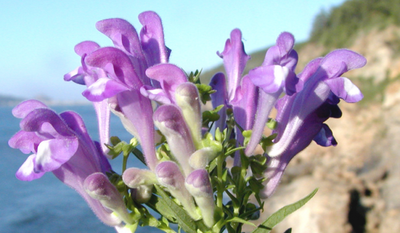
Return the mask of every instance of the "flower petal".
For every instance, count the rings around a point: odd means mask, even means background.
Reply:
[[[121,92],[129,90],[129,88],[125,85],[118,81],[107,78],[99,78],[96,82],[89,86],[82,94],[89,100],[94,102],[98,102],[106,99],[116,95],[117,94]]]
[[[151,86],[145,85],[140,88],[140,93],[151,100],[155,101],[162,104],[171,104],[171,101],[168,94],[162,89],[158,88],[154,88]]]
[[[70,159],[76,152],[78,148],[79,143],[77,138],[73,138],[69,139],[65,138],[66,139],[56,139],[48,140],[44,141],[39,144],[37,154],[35,160],[35,166],[34,168],[35,172],[47,172],[52,171],[58,168]]]
[[[28,114],[25,118],[21,120],[20,125],[21,129],[25,131],[32,132],[36,132],[40,134],[48,137],[69,136],[73,136],[73,134],[62,119],[61,120],[60,116],[53,111],[49,109],[45,108],[40,108],[34,110]]]
[[[225,75],[222,73],[216,73],[212,78],[209,85],[213,88],[212,89],[216,91],[216,92],[211,94],[211,100],[213,108],[215,108],[221,105],[224,105],[220,111],[218,113],[220,117],[215,123],[215,129],[218,128],[222,131],[225,127],[227,102],[226,104],[227,97],[226,84]]]
[[[331,146],[336,146],[337,144],[332,132],[328,125],[324,124],[323,124],[321,129],[317,135],[313,139],[318,145],[326,147]]]
[[[169,98],[170,98],[171,102],[175,102],[174,92],[175,92],[176,87],[185,82],[187,82],[187,77],[183,70],[176,66],[176,65],[164,63],[165,64],[158,64],[151,67],[146,70],[146,75],[150,78],[155,80],[159,82],[163,90],[167,93]]]
[[[251,57],[245,53],[244,46],[242,40],[242,35],[240,29],[233,29],[230,35],[230,38],[226,42],[224,50],[222,53],[216,53],[222,58],[223,58],[225,69],[227,73],[228,79],[228,92],[229,100],[234,99],[235,92],[237,88],[240,84],[241,76],[245,68],[247,62]]]
[[[282,57],[287,55],[293,48],[295,40],[294,41],[294,37],[292,34],[287,32],[282,32],[278,37],[276,42],[276,46],[279,48],[280,53]]]
[[[327,83],[331,90],[335,95],[349,103],[352,103],[360,101],[363,97],[363,95],[357,86],[352,83],[348,78],[343,77],[340,77],[336,78],[325,80],[325,83]]]
[[[34,132],[18,131],[8,142],[8,143],[11,148],[20,149],[23,153],[27,154],[32,153],[36,153],[37,148],[39,144],[43,141],[43,138],[41,138]]]
[[[353,51],[345,49],[339,49],[331,52],[325,56],[321,62],[321,66],[326,72],[329,78],[333,77],[337,77],[350,70],[363,67],[366,63],[366,59],[361,55]]]
[[[123,19],[117,18],[110,18],[112,19],[107,19],[96,22],[96,28],[101,32],[110,38],[113,42],[115,46],[126,51],[128,53],[137,55],[142,54],[139,38],[135,28],[127,21]]]
[[[143,84],[140,78],[136,73],[132,63],[129,57],[122,51],[116,48],[112,47],[105,47],[100,49],[99,49],[86,56],[85,61],[87,65],[104,69],[113,79],[117,79],[122,82],[126,84],[130,87],[135,89],[139,89]]]
[[[193,169],[190,166],[188,160],[190,155],[195,151],[195,147],[188,127],[184,119],[180,110],[177,106],[173,105],[163,105],[158,108],[154,113],[153,118],[155,124],[164,135],[166,138],[171,151],[174,156],[176,160],[182,168],[186,177]]]
[[[21,166],[18,171],[17,170],[16,176],[19,180],[26,181],[31,181],[35,179],[37,179],[41,177],[46,173],[44,172],[34,172],[35,160],[36,155],[34,153],[32,156],[31,154]]]
[[[250,71],[248,77],[249,75],[250,80],[257,86],[261,88],[264,92],[269,93],[274,93],[282,89],[283,87],[283,82],[289,74],[290,70],[286,67],[277,65],[272,65],[274,66],[264,66],[258,67]]]
[[[159,63],[164,63],[168,62],[170,51],[165,45],[163,29],[161,20],[159,16],[154,12],[150,11],[146,11],[139,14],[139,21],[143,26],[140,32],[141,44],[146,57],[148,62],[148,67]]]
[[[36,109],[43,108],[48,108],[45,104],[37,100],[27,100],[22,102],[15,107],[13,108],[12,113],[14,117],[19,118],[21,119],[26,117],[29,113]]]
[[[89,54],[94,51],[100,48],[100,45],[95,42],[91,41],[85,41],[78,43],[74,48],[75,53],[82,57],[85,54]]]

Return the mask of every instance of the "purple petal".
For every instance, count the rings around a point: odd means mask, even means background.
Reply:
[[[280,63],[281,57],[279,49],[279,47],[275,45],[275,46],[270,47],[267,51],[263,62],[262,65],[262,66],[266,66],[279,65]]]
[[[164,161],[157,165],[156,169],[155,173],[156,171],[157,178],[161,185],[171,188],[175,189],[179,189],[184,185],[184,181],[185,179],[181,172],[179,167],[175,162],[169,161]]]
[[[129,55],[131,63],[139,78],[146,84],[150,85],[150,82],[144,74],[145,70],[148,66],[144,55],[142,49],[140,41],[137,33],[135,29],[130,23],[125,20],[117,18],[112,19],[108,19],[100,21],[96,24],[97,29],[109,37],[113,42],[116,47],[124,51]]]
[[[185,175],[188,175],[192,170],[188,162],[189,156],[195,151],[195,147],[188,127],[178,107],[174,105],[163,105],[158,108],[153,115],[154,123],[164,135],[166,138],[171,151],[175,159],[179,163],[183,170]]]
[[[204,169],[199,169],[190,173],[190,174],[186,179],[186,185],[189,191],[193,196],[200,197],[205,197],[211,195],[213,193],[208,172]]]
[[[171,104],[171,101],[169,97],[169,94],[167,93],[163,90],[159,88],[154,88],[151,86],[150,86],[145,85],[140,88],[140,93],[144,96],[159,103],[164,104]]]
[[[108,72],[115,79],[117,79],[126,84],[130,87],[135,89],[139,89],[143,85],[141,80],[137,75],[129,57],[125,53],[120,50],[116,48],[110,47],[105,47],[95,51],[87,56],[85,60],[86,64],[90,66],[101,68]]]
[[[82,67],[79,67],[74,70],[64,75],[64,81],[72,81],[78,84],[83,85],[85,84],[84,78],[86,74]]]
[[[300,74],[298,74],[299,79],[297,84],[296,85],[296,92],[300,92],[303,89],[304,85],[307,81],[318,69],[323,58],[316,58],[308,63]]]
[[[253,84],[248,75],[245,75],[242,80],[242,85],[237,88],[235,98],[231,103],[233,105],[233,109],[235,120],[240,127],[244,130],[248,130],[252,129],[254,122],[254,116],[256,115],[256,111],[258,104],[258,88]],[[238,127],[235,129],[237,142],[241,145],[243,145],[243,141],[244,139]],[[239,158],[239,156],[236,157]]]
[[[67,139],[57,139],[47,140],[40,143],[37,150],[37,154],[35,159],[35,166],[34,168],[35,172],[47,172],[52,171],[58,168],[70,159],[76,152],[78,148],[79,143],[77,138],[70,138],[72,139],[65,138]]]
[[[83,56],[86,54],[89,54],[94,51],[100,48],[100,44],[99,46],[96,42],[90,41],[85,41],[78,43],[74,48],[75,53],[82,57]]]
[[[82,94],[89,100],[93,102],[98,102],[106,99],[116,95],[117,94],[121,92],[129,90],[129,88],[125,85],[118,81],[107,78],[101,78],[87,88]]]
[[[200,218],[193,200],[193,198],[189,192],[185,187],[185,179],[181,171],[181,170],[177,164],[171,161],[164,161],[157,165],[156,172],[157,178],[160,184],[168,188],[168,189],[173,196],[179,200],[185,209],[194,220],[199,220]]]
[[[208,173],[205,169],[199,169],[192,172],[186,179],[185,185],[187,189],[194,198],[201,211],[205,225],[211,228],[214,224],[215,220],[214,219],[214,207],[215,205],[213,195],[213,191]]]
[[[93,141],[89,135],[82,118],[76,113],[71,111],[67,111],[60,114],[61,118],[65,121],[69,128],[77,135],[80,140],[81,144],[85,146],[85,149],[89,150],[89,152],[82,153],[87,157],[88,157],[90,161],[95,167],[95,171],[110,172],[110,165],[108,161],[105,157],[101,150],[99,150],[97,146],[93,143]],[[89,153],[91,154],[85,154]]]
[[[21,166],[18,171],[17,170],[16,176],[19,180],[26,181],[31,181],[35,179],[37,179],[41,177],[46,173],[44,172],[34,172],[35,160],[36,155],[34,153],[32,156],[31,154]]]
[[[129,120],[134,127],[137,134],[143,150],[143,153],[145,156],[147,166],[153,171],[159,160],[156,158],[154,144],[154,136],[155,132],[152,117],[153,113],[153,109],[151,103],[149,99],[141,95],[139,90],[137,89],[135,90],[122,92],[117,95],[118,106],[124,117]]]
[[[106,101],[97,102],[93,102],[94,107],[96,112],[98,124],[99,138],[100,136],[101,151],[102,149],[103,153],[107,154],[109,150],[105,145],[106,144],[110,144],[110,129],[109,131],[110,123],[110,110],[108,106],[108,101],[104,100]]]
[[[224,106],[218,113],[220,117],[215,123],[215,128],[219,128],[221,130],[225,128],[226,114],[227,103],[226,103],[228,96],[227,97],[225,75],[222,73],[216,73],[212,78],[209,85],[213,88],[212,89],[216,91],[216,92],[211,94],[211,100],[213,108],[215,108],[221,105],[225,105]]]
[[[109,180],[107,176],[102,173],[98,172],[92,174],[87,177],[84,181],[83,187],[88,194],[94,199],[99,200],[102,205],[107,208],[114,211],[118,217],[128,224],[133,224],[134,220],[130,216],[127,210],[123,199],[121,195],[117,189]]]
[[[287,32],[282,32],[277,39],[276,44],[279,49],[280,53],[282,57],[287,55],[293,48],[295,40],[294,39],[293,35]]]
[[[152,171],[133,167],[126,170],[125,170],[122,176],[123,181],[128,187],[133,188],[137,188],[142,185],[152,185],[156,183],[157,183],[156,177],[154,173]]]
[[[242,42],[242,35],[240,29],[233,29],[230,35],[230,39],[226,41],[225,47],[223,52],[217,54],[222,58],[223,58],[225,69],[227,73],[228,79],[228,92],[229,100],[233,99],[237,88],[240,84],[241,76],[245,68],[247,61],[251,58],[244,52],[244,46]]]
[[[102,20],[96,23],[96,28],[111,39],[116,47],[124,50],[129,53],[137,56],[142,54],[139,38],[135,28],[127,21],[123,19],[117,18],[108,19]]]
[[[52,137],[65,136],[73,136],[73,134],[62,119],[52,110],[43,108],[39,108],[31,112],[20,122],[20,126],[22,130],[30,132],[36,131],[37,132],[44,135],[48,135]]]
[[[143,27],[141,30],[140,35],[142,48],[144,52],[148,62],[148,67],[159,63],[167,63],[170,55],[170,50],[165,46],[163,29],[161,20],[159,16],[154,12],[150,11],[147,11],[139,14],[139,20]]]
[[[289,69],[289,72],[286,78],[285,79],[284,92],[289,96],[294,94],[295,92],[296,94],[296,86],[299,81],[298,77],[296,75],[293,71]]]
[[[323,82],[319,82],[310,94],[303,91],[295,96],[293,96],[294,100],[291,104],[290,115],[287,115],[283,118],[287,121],[291,121],[285,127],[283,132],[280,133],[280,137],[278,142],[273,145],[268,153],[269,157],[278,157],[293,144],[294,141],[298,132],[300,132],[300,127],[303,127],[307,117],[312,113],[325,102],[328,97],[330,93],[329,87]],[[280,124],[278,121],[278,125]],[[304,132],[301,134],[305,134]]]
[[[265,199],[271,196],[275,191],[280,182],[282,176],[286,168],[289,161],[286,161],[279,158],[271,158],[268,162],[268,167],[266,171],[264,173],[264,177],[268,179],[264,182],[264,187],[260,192],[260,197],[264,199]]]
[[[13,108],[12,113],[14,117],[19,118],[21,119],[26,117],[29,113],[36,109],[43,108],[48,108],[45,104],[37,100],[27,100],[22,102],[15,107]]]
[[[348,78],[340,77],[336,78],[334,78],[326,80],[325,79],[325,83],[327,83],[331,90],[335,95],[349,103],[352,103],[360,101],[363,97],[363,95],[357,86],[352,83]]]
[[[172,102],[175,102],[174,92],[175,92],[176,87],[185,82],[187,82],[187,77],[183,70],[176,66],[176,65],[164,63],[165,64],[158,64],[151,67],[146,70],[146,75],[150,78],[158,81],[165,92],[168,93],[168,96]]]
[[[331,52],[324,57],[320,64],[327,74],[329,78],[333,77],[337,77],[346,72],[350,70],[363,67],[366,63],[366,59],[361,55],[353,51],[345,49],[339,49]]]
[[[183,114],[183,116],[189,128],[196,148],[201,148],[202,146],[201,140],[202,134],[201,135],[202,121],[202,117],[201,106],[198,89],[194,83],[186,82],[181,84],[176,88],[175,95],[177,105],[179,106]]]
[[[331,146],[336,146],[337,144],[332,132],[328,125],[324,124],[323,124],[321,129],[317,135],[313,139],[318,145],[326,147]]]
[[[8,143],[11,148],[20,149],[23,153],[27,154],[32,153],[36,153],[38,145],[44,140],[40,137],[34,132],[18,131],[8,142]]]
[[[248,156],[252,155],[254,151],[259,143],[262,137],[264,131],[265,125],[268,119],[269,115],[277,100],[281,92],[276,92],[271,94],[263,91],[259,91],[259,97],[257,105],[256,116],[254,120],[254,124],[252,128],[252,134],[249,142],[245,150],[245,154]]]
[[[284,81],[289,74],[290,70],[288,68],[277,65],[273,65],[275,66],[264,66],[258,67],[254,69],[249,72],[249,78],[254,84],[255,85],[261,88],[264,92],[269,93],[273,93],[277,92],[283,88]]]

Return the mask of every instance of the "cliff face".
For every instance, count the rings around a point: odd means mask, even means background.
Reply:
[[[339,144],[337,147],[323,148],[313,143],[292,160],[277,191],[265,205],[266,215],[305,196],[315,188],[320,190],[312,200],[277,226],[273,232],[284,232],[288,227],[292,227],[294,233],[301,233],[374,232],[391,233],[400,232],[400,51],[400,27],[390,26],[382,30],[374,29],[364,32],[360,32],[350,49],[362,54],[367,58],[368,63],[365,67],[345,74],[358,85],[365,95],[364,100],[356,104],[340,103],[344,116],[340,119],[332,119],[327,122],[331,128]],[[301,47],[299,51],[299,68],[304,67],[305,63],[316,57],[325,55],[326,51],[323,46],[309,43]]]

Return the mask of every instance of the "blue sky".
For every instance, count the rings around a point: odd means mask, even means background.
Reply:
[[[38,95],[45,95],[58,100],[83,100],[81,94],[83,87],[69,83],[63,81],[63,75],[77,67],[80,61],[73,49],[76,44],[84,40],[93,40],[104,46],[111,45],[110,40],[95,29],[95,23],[102,19],[114,17],[124,18],[132,23],[139,32],[141,26],[136,17],[142,11],[151,10],[155,11],[162,17],[164,28],[166,45],[172,50],[170,62],[178,65],[186,71],[201,69],[207,70],[221,63],[221,59],[216,55],[216,51],[223,51],[224,45],[232,29],[238,28],[242,30],[246,51],[250,53],[273,44],[277,36],[284,30],[293,33],[297,41],[303,41],[308,38],[315,15],[322,9],[328,9],[333,6],[339,5],[345,0],[296,0],[274,1],[267,0],[247,1],[226,0],[222,1],[208,0],[198,1],[158,0],[154,1],[116,0],[112,1],[86,0],[52,1],[36,1],[22,0],[10,1],[0,0],[2,6],[0,10],[2,21],[0,25],[0,61],[3,66],[0,79],[0,94],[28,98],[32,98]]]

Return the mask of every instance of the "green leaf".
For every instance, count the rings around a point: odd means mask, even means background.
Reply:
[[[273,119],[270,118],[266,124],[268,128],[273,130],[276,129],[277,125],[277,121]]]
[[[189,216],[185,210],[172,200],[170,198],[158,185],[154,185],[155,189],[156,187],[157,192],[161,197],[162,198],[157,197],[158,199],[154,206],[163,216],[169,219],[172,217],[176,220],[179,226],[187,233],[197,233],[197,227],[195,221]]]
[[[250,222],[238,217],[234,217],[230,219],[225,222],[236,222],[246,224],[253,226],[256,226],[254,223]]]
[[[318,189],[315,189],[313,192],[304,198],[292,204],[286,206],[280,209],[269,217],[268,219],[258,226],[258,228],[251,233],[269,233],[272,229],[274,227],[286,217],[295,211],[300,208],[305,204],[317,193]]]
[[[288,229],[283,233],[292,233],[292,228],[288,228],[290,229]]]

